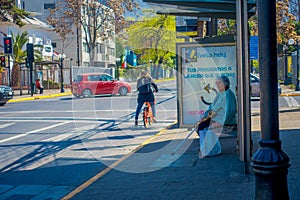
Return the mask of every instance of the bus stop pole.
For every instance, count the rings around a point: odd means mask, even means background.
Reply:
[[[240,160],[245,162],[245,174],[249,174],[249,164],[251,153],[250,140],[251,142],[251,126],[250,103],[250,85],[249,81],[250,77],[249,72],[248,37],[248,19],[247,0],[236,0],[236,9],[237,31],[237,70],[238,86],[237,90],[238,110],[238,138],[240,154]]]
[[[281,150],[281,140],[279,140],[279,123],[278,100],[278,96],[277,63],[277,46],[276,23],[276,0],[257,0],[258,12],[259,47],[260,81],[261,92],[260,94],[261,122],[261,131],[258,149],[253,156],[251,165],[252,165],[255,176],[255,198],[258,199],[270,200],[275,199],[289,199],[287,183],[287,178],[289,163],[289,157]]]

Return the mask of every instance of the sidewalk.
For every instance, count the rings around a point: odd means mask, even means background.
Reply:
[[[42,99],[49,98],[53,98],[63,96],[67,96],[72,94],[70,88],[65,88],[65,90],[62,94],[60,90],[61,89],[53,89],[45,90],[44,89],[43,94],[36,93],[38,94],[33,94],[33,96],[30,95],[32,94],[28,94],[28,90],[22,90],[22,95],[20,95],[20,90],[14,90],[14,95],[13,99],[12,99],[7,102],[18,102],[25,101]]]
[[[249,175],[244,173],[245,162],[240,161],[235,148],[236,138],[232,137],[225,137],[220,139],[222,147],[222,155],[215,157],[208,157],[201,160],[198,156],[198,137],[195,133],[188,139],[183,147],[188,149],[186,151],[180,150],[173,156],[172,152],[175,148],[189,132],[185,129],[179,129],[176,128],[168,130],[164,133],[156,137],[149,143],[121,162],[115,165],[113,169],[104,174],[99,177],[89,180],[85,186],[63,199],[86,200],[97,200],[101,199],[114,200],[137,200],[141,199],[146,200],[217,200],[221,199],[228,200],[250,200],[255,199],[255,178],[252,172]],[[297,130],[287,130],[281,131],[282,149],[290,158],[291,167],[289,168],[288,181],[290,200],[300,200],[300,158],[299,153],[300,147],[296,141],[300,141],[299,129]],[[254,132],[252,135],[255,153],[258,145],[257,142],[260,136],[258,132]],[[179,131],[181,135],[181,139],[177,139],[173,145],[170,145],[170,141],[174,141],[174,137]],[[140,173],[141,168],[146,172]],[[131,171],[136,169],[136,173]],[[153,156],[149,156],[152,152]],[[173,158],[175,161],[171,162]]]
[[[281,96],[300,96],[300,91],[295,91],[295,89],[288,88],[288,86],[282,84],[281,86],[280,84],[280,86],[282,90],[282,92]]]

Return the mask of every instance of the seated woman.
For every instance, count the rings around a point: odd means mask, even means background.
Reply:
[[[198,129],[198,133],[200,137],[200,150],[202,154],[202,157],[209,156],[219,155],[221,152],[221,147],[219,142],[218,137],[222,132],[224,127],[228,127],[228,126],[232,127],[236,126],[237,121],[236,120],[237,107],[236,98],[234,92],[230,88],[230,82],[227,76],[219,76],[216,81],[216,85],[218,92],[213,102],[208,109],[204,114],[204,118],[210,117],[210,124],[206,127],[202,127]]]

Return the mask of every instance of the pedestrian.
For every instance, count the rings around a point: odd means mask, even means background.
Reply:
[[[145,102],[150,102],[151,107],[153,115],[153,121],[157,123],[156,116],[155,99],[151,86],[153,86],[155,92],[158,92],[158,87],[156,83],[154,82],[152,78],[147,71],[142,71],[140,74],[140,76],[137,81],[137,88],[138,92],[137,105],[135,116],[135,126],[139,125],[138,124],[138,116],[142,107]]]
[[[236,119],[237,107],[236,98],[234,92],[230,88],[230,82],[227,76],[221,76],[217,78],[216,83],[217,91],[218,89],[217,95],[213,101],[213,102],[206,111],[198,126],[198,130],[197,131],[199,135],[200,139],[200,152],[202,157],[219,155],[221,152],[221,148],[220,143],[218,137],[225,129],[229,129],[233,131],[233,128],[236,127],[237,120]]]
[[[40,84],[40,79],[37,79],[36,82],[36,88],[40,90],[40,94],[44,93],[43,92],[43,87],[41,83]]]

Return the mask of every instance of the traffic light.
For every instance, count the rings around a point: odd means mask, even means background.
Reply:
[[[31,64],[30,66],[30,60],[26,57],[25,61],[26,63],[26,68],[30,68]]]
[[[27,59],[32,62],[34,62],[34,45],[30,43],[27,43]]]
[[[9,54],[9,55],[13,54],[13,49],[12,38],[10,37],[4,37],[4,43],[3,41],[4,47],[4,54]]]
[[[1,56],[0,59],[1,63],[1,67],[6,67],[5,58],[5,56]]]

